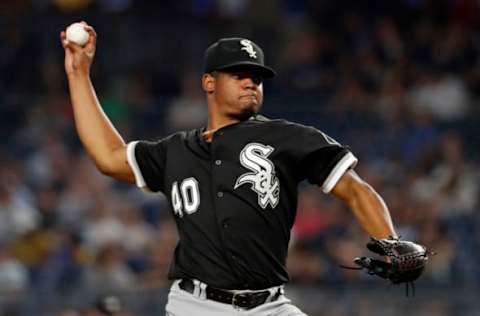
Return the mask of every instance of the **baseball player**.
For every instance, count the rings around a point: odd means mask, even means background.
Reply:
[[[200,81],[208,103],[208,122],[205,127],[176,133],[161,140],[125,142],[103,112],[95,93],[89,74],[96,47],[96,35],[94,29],[85,23],[85,28],[90,34],[89,42],[83,47],[68,42],[63,31],[60,36],[65,53],[65,65],[77,131],[85,148],[101,172],[116,179],[130,182],[150,191],[164,193],[170,201],[179,234],[179,240],[175,250],[169,276],[173,281],[166,310],[168,316],[278,315],[305,315],[285,296],[283,286],[290,280],[285,266],[291,229],[295,219],[298,183],[305,179],[319,186],[324,193],[331,193],[346,203],[369,235],[378,238],[396,236],[387,207],[379,195],[352,170],[358,161],[351,151],[317,129],[279,119],[271,120],[258,114],[263,101],[263,79],[275,77],[275,72],[265,64],[262,49],[252,41],[241,38],[224,38],[207,48],[204,58],[204,73]]]

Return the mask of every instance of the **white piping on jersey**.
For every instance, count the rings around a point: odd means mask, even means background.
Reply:
[[[142,188],[142,189],[147,188],[146,183],[139,167],[135,156],[135,148],[137,144],[140,141],[132,141],[134,142],[130,142],[127,146],[127,160],[134,174],[137,187]]]
[[[346,170],[350,168],[354,168],[358,161],[358,159],[349,151],[335,166],[330,173],[322,185],[321,188],[324,193],[328,193],[332,190]]]

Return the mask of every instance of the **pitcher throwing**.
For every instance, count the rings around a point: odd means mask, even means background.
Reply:
[[[268,119],[258,114],[263,102],[263,79],[275,77],[275,72],[265,64],[263,50],[247,38],[223,38],[208,47],[204,56],[204,73],[201,79],[201,87],[205,93],[208,106],[208,121],[206,126],[190,131],[182,131],[160,140],[125,142],[103,112],[90,79],[90,68],[94,57],[97,37],[93,28],[84,23],[85,28],[90,34],[89,42],[83,47],[68,42],[63,31],[61,40],[65,53],[65,63],[77,132],[86,150],[101,172],[116,179],[136,183],[138,187],[165,194],[171,204],[179,235],[169,276],[173,282],[166,307],[167,315],[173,316],[278,315],[304,315],[285,295],[283,287],[289,280],[286,263],[290,232],[295,220],[297,199],[297,185],[305,179],[318,186],[325,193],[331,193],[345,202],[369,235],[378,239],[396,236],[387,207],[379,195],[352,170],[358,161],[349,149],[317,129],[279,119]]]

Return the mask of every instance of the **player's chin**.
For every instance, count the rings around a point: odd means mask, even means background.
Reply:
[[[259,108],[260,109],[262,102],[258,99],[255,97],[245,97],[247,98],[242,98],[240,101],[240,108],[243,109],[253,110],[254,112],[258,112]]]
[[[239,108],[232,116],[240,120],[244,120],[249,118],[253,115],[257,114],[261,106],[261,105],[256,102],[252,102],[250,103],[246,103],[242,104]]]

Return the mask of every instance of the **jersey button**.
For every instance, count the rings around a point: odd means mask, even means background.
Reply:
[[[220,192],[217,192],[217,197],[222,198],[224,194],[222,191],[218,191]]]
[[[218,167],[219,166],[222,164],[222,161],[220,160],[216,160],[215,163]]]
[[[223,228],[227,229],[228,227],[229,229],[229,225],[228,220],[224,220],[222,224]]]

